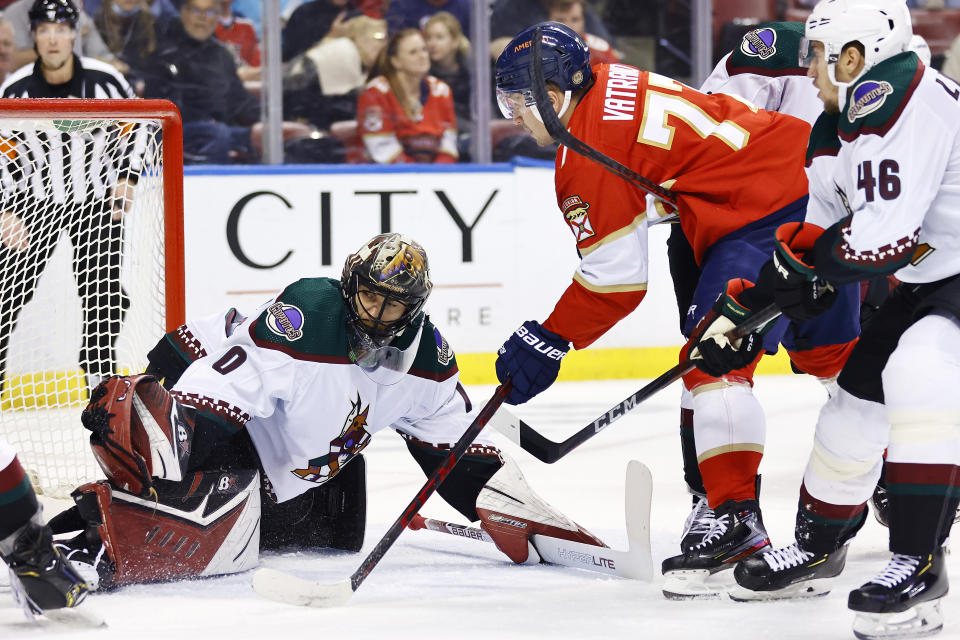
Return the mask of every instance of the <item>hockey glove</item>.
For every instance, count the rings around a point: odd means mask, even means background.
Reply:
[[[569,341],[545,329],[537,321],[525,321],[499,349],[495,365],[497,376],[501,383],[510,377],[513,387],[505,402],[512,405],[522,404],[548,388],[557,379],[562,359],[570,348]]]
[[[800,223],[787,223],[779,227],[776,233],[776,246],[773,257],[773,264],[776,275],[774,290],[774,300],[785,316],[797,322],[807,321],[820,315],[833,305],[838,295],[837,290],[829,283],[819,278],[814,267],[804,262],[804,254],[812,249],[815,241],[824,230],[815,225]]]
[[[724,335],[753,315],[754,311],[744,305],[736,296],[753,284],[748,281],[738,279],[728,282],[727,289],[719,295],[710,311],[698,324],[691,338],[690,358],[700,370],[714,377],[720,377],[732,371],[746,367],[763,353],[762,331],[770,327],[773,323],[769,323],[762,330],[758,330],[732,342]]]

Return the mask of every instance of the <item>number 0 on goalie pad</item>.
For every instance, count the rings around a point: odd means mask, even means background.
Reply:
[[[95,458],[113,485],[133,494],[145,497],[152,494],[153,485],[152,476],[173,481],[182,481],[186,470],[194,431],[195,409],[178,404],[154,376],[140,374],[133,376],[116,376],[108,378],[93,390],[90,402],[81,415],[82,424],[92,432],[90,442]]]

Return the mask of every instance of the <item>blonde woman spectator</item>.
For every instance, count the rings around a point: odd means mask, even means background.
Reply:
[[[363,143],[366,161],[384,164],[412,162],[439,163],[453,163],[458,159],[456,125],[456,120],[450,86],[429,74],[430,60],[423,37],[417,29],[404,29],[392,35],[378,61],[379,74],[371,80],[360,96],[357,109],[358,131]]]
[[[451,88],[459,130],[464,131],[469,127],[471,115],[470,107],[471,81],[468,59],[470,48],[469,42],[462,32],[459,20],[452,14],[446,11],[441,11],[430,17],[424,25],[424,36],[431,63],[430,74],[448,84]]]
[[[946,57],[941,70],[941,73],[960,83],[960,34],[953,41],[949,49],[946,53]]]
[[[344,28],[347,37],[327,37],[286,65],[284,76],[284,103],[285,119],[292,120],[309,121],[319,128],[327,130],[332,122],[354,119],[356,115],[357,97],[386,42],[386,24],[384,20],[361,15],[346,21]]]

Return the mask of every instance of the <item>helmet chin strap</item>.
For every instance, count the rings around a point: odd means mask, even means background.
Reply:
[[[564,93],[564,99],[557,117],[562,118],[569,107],[571,102],[572,91],[567,89]],[[537,120],[543,123],[542,118],[536,105],[532,105],[530,108],[532,113]]]

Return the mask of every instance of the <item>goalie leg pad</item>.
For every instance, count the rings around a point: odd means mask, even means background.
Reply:
[[[72,495],[86,527],[85,531],[65,545],[68,558],[84,572],[84,577],[99,583],[99,588],[110,588],[129,584],[235,573],[254,568],[258,562],[260,516],[259,473],[253,470],[196,472],[181,482],[156,481],[156,501],[142,498],[111,486],[105,481],[86,484],[74,491]]]
[[[151,477],[175,481],[183,480],[187,469],[196,420],[194,409],[180,404],[166,391],[155,377],[146,375],[112,377],[99,384],[92,394],[91,401],[80,416],[82,424],[92,432],[90,442],[95,458],[113,485],[127,492],[142,496],[150,496],[153,485]]]
[[[534,534],[538,534],[603,547],[607,545],[547,503],[530,488],[516,463],[505,454],[501,453],[504,463],[481,490],[477,498],[476,507],[481,526],[494,540],[496,546],[514,562],[520,564],[536,564],[540,559],[530,540]]]

